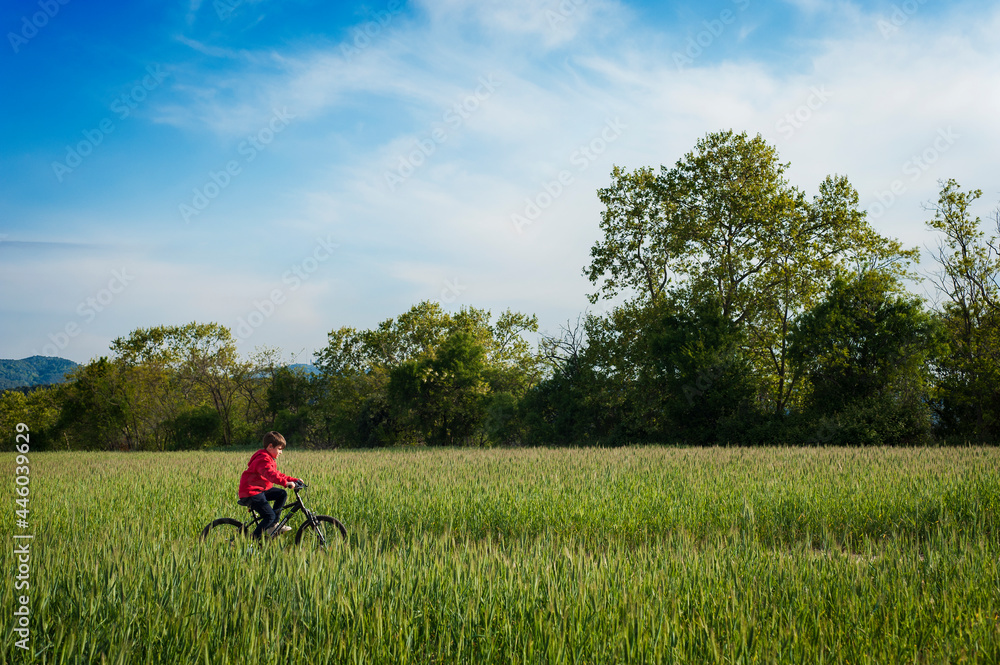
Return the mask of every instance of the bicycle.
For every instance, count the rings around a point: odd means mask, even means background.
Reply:
[[[330,516],[313,513],[305,505],[302,494],[309,486],[304,483],[297,483],[294,489],[296,500],[282,509],[283,518],[269,531],[262,535],[272,541],[281,534],[281,530],[296,512],[303,511],[305,519],[296,532],[295,542],[297,546],[304,541],[315,542],[317,547],[324,548],[331,542],[336,540],[338,532],[342,541],[347,539],[347,528],[338,520]],[[247,507],[252,519],[245,522],[226,517],[215,519],[202,530],[200,537],[202,542],[223,544],[234,547],[239,539],[244,538],[251,534],[263,517],[251,508]],[[332,525],[336,531],[328,529]]]

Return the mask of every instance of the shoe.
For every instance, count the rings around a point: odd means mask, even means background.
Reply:
[[[289,526],[283,524],[277,534],[275,532],[276,526],[268,529],[268,533],[270,536],[281,535],[288,532],[292,530]]]

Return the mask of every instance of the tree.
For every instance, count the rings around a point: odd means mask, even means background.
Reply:
[[[449,335],[440,345],[427,354],[400,364],[391,371],[388,394],[390,400],[396,407],[405,411],[405,418],[413,421],[414,427],[427,445],[455,445],[472,443],[485,415],[485,400],[490,391],[488,383],[484,380],[485,351],[469,331],[459,330]]]
[[[537,318],[507,310],[493,322],[491,312],[467,307],[454,314],[445,313],[438,303],[424,301],[398,317],[385,320],[369,331],[345,327],[330,332],[328,345],[316,354],[316,365],[321,369],[319,407],[336,441],[351,445],[385,445],[418,438],[438,443],[453,442],[473,435],[442,434],[441,423],[447,421],[448,432],[466,431],[456,424],[465,417],[463,409],[455,406],[456,395],[475,385],[485,390],[483,400],[475,400],[469,416],[481,430],[474,438],[480,442],[486,437],[483,413],[491,412],[490,428],[500,437],[508,438],[518,428],[509,422],[517,410],[510,407],[541,377],[542,364],[522,335],[537,330]],[[472,357],[460,359],[459,349],[477,349],[481,357],[471,365]],[[457,385],[431,373],[444,372],[463,377]],[[476,381],[457,370],[474,365],[479,374]],[[416,394],[435,402],[416,404]],[[493,397],[507,395],[493,403]]]
[[[6,432],[16,432],[16,424],[23,423],[30,427],[29,437],[32,450],[52,449],[58,447],[65,447],[66,442],[58,437],[57,425],[61,409],[59,394],[60,388],[56,386],[42,386],[0,391],[0,427]]]
[[[992,441],[1000,437],[1000,303],[998,283],[1000,279],[1000,252],[996,235],[987,236],[981,229],[981,218],[972,216],[970,208],[982,195],[981,189],[963,192],[954,178],[943,183],[937,204],[931,207],[935,217],[927,222],[929,227],[942,233],[944,237],[935,253],[941,270],[935,282],[946,298],[939,316],[947,332],[950,351],[938,364],[939,397],[936,403],[943,435]],[[1000,232],[1000,212],[995,221]]]
[[[681,314],[668,300],[662,299],[653,304],[629,300],[603,316],[589,315],[572,328],[567,326],[560,337],[543,339],[543,350],[552,367],[551,375],[530,392],[525,404],[528,411],[529,439],[534,443],[572,445],[621,445],[630,443],[676,441],[680,439],[673,408],[680,396],[670,382],[674,371],[665,367],[664,358],[669,344],[664,338],[665,320]]]
[[[204,324],[191,323],[177,328],[172,332],[180,348],[181,360],[179,374],[181,381],[188,385],[201,388],[208,396],[221,424],[222,444],[227,445],[234,443],[235,421],[235,403],[243,383],[252,380],[251,367],[240,359],[235,341],[229,329],[216,323]]]
[[[623,290],[633,290],[643,301],[654,302],[663,296],[670,281],[671,271],[681,269],[679,262],[690,253],[696,238],[696,231],[678,211],[676,206],[666,200],[662,184],[651,168],[640,168],[630,174],[616,165],[611,172],[612,182],[609,187],[598,190],[598,198],[606,206],[601,215],[601,227],[605,237],[591,249],[591,263],[583,272],[595,284],[604,277],[599,293],[588,296],[594,304],[600,295],[610,299]]]
[[[377,337],[370,331],[361,331],[345,326],[329,333],[327,347],[315,353],[315,364],[321,369],[317,382],[317,408],[329,441],[334,445],[359,446],[377,446],[396,443],[397,433],[384,397],[388,380],[387,365],[397,355],[384,344],[385,332]],[[382,326],[391,329],[391,322]]]
[[[602,389],[608,384],[607,378],[595,372],[589,351],[587,329],[590,318],[581,314],[573,326],[567,325],[562,327],[558,336],[544,335],[540,343],[540,354],[549,370],[548,376],[530,389],[521,404],[521,420],[525,428],[524,440],[534,445],[584,445],[610,441],[609,417],[615,411],[606,401],[606,391]]]
[[[55,426],[55,434],[68,448],[79,449],[127,450],[142,447],[131,426],[134,421],[131,411],[133,404],[129,396],[134,393],[116,365],[105,357],[100,358],[74,369],[70,376],[70,381],[58,387],[59,419]]]
[[[662,166],[658,177],[646,167],[629,174],[616,167],[609,187],[598,192],[606,207],[600,222],[604,237],[591,249],[591,263],[583,272],[599,289],[590,300],[627,295],[648,306],[665,299],[681,310],[693,310],[709,302],[720,309],[721,315],[744,331],[756,374],[767,383],[770,408],[776,416],[786,412],[796,384],[787,363],[787,337],[792,319],[820,299],[832,278],[873,262],[888,272],[903,273],[918,253],[903,249],[898,241],[883,238],[868,225],[864,212],[858,209],[858,195],[844,176],[830,176],[820,185],[819,194],[811,202],[784,178],[788,164],[780,163],[776,150],[761,138],[725,131],[707,135],[671,169]]]
[[[748,443],[757,434],[759,390],[744,351],[744,333],[708,302],[694,311],[683,311],[664,298],[656,303],[626,302],[605,316],[588,316],[583,331],[567,328],[562,338],[545,342],[555,365],[553,375],[534,390],[528,403],[535,413],[531,420],[534,441],[546,443],[619,445],[638,442],[705,443]]]
[[[266,432],[278,429],[275,424],[276,413],[270,400],[270,395],[277,376],[285,370],[291,370],[282,359],[281,350],[274,347],[263,346],[255,348],[247,361],[248,366],[246,379],[239,383],[239,394],[235,401],[242,407],[238,420],[245,422],[243,437],[249,437],[258,442]]]
[[[529,390],[521,405],[523,413],[521,418],[526,430],[524,440],[533,445],[565,445],[574,446],[625,443],[615,425],[621,422],[615,409],[621,407],[620,402],[611,403],[608,378],[595,373],[592,367],[580,358],[569,357],[553,374]]]
[[[759,389],[754,380],[751,365],[745,354],[743,333],[737,325],[722,315],[719,309],[708,304],[693,312],[666,313],[658,318],[652,331],[651,347],[655,365],[661,377],[665,396],[663,420],[665,426],[657,435],[660,440],[697,444],[740,444],[753,443],[759,421],[758,405]]]
[[[850,279],[836,278],[825,300],[798,318],[792,330],[790,352],[791,360],[808,381],[809,391],[805,404],[814,432],[809,438],[814,442],[856,445],[910,444],[926,442],[930,438],[929,362],[940,341],[933,320],[925,311],[919,299],[905,294],[899,282],[887,274],[867,271]]]
[[[288,442],[297,446],[313,442],[313,410],[315,402],[315,387],[309,375],[302,368],[276,367],[268,384],[267,397],[268,413],[275,429],[283,434]]]
[[[346,326],[330,332],[327,346],[315,354],[315,363],[320,369],[320,409],[333,442],[343,445],[381,446],[398,443],[405,435],[397,413],[388,404],[387,389],[392,369],[428,353],[442,341],[451,320],[436,302],[423,301],[398,317],[385,320],[373,329],[360,331]]]
[[[181,326],[162,326],[135,329],[129,336],[115,339],[110,347],[117,355],[117,360],[136,392],[134,413],[153,411],[154,426],[142,429],[158,433],[164,423],[175,421],[186,407],[207,403],[217,412],[221,426],[222,444],[233,444],[236,427],[234,405],[244,383],[253,380],[251,366],[239,358],[234,338],[228,328],[215,323],[203,324],[194,322]]]
[[[752,139],[729,131],[708,135],[672,169],[662,167],[659,177],[646,167],[629,174],[615,167],[612,186],[597,192],[606,206],[601,225],[605,237],[591,248],[592,263],[584,272],[594,284],[603,277],[601,292],[607,299],[628,290],[637,292],[641,301],[652,302],[667,295],[666,288],[673,276],[689,283],[694,297],[714,291],[724,316],[738,323],[751,316],[757,301],[753,294],[782,250],[779,243],[783,229],[805,217],[804,195],[786,183],[783,173],[787,165],[778,162],[776,152],[759,137]]]
[[[135,346],[130,349],[123,349],[124,338],[120,338],[111,345],[112,351],[117,351],[117,355],[107,360],[107,367],[101,369],[118,387],[116,402],[124,420],[123,427],[123,448],[139,450],[162,450],[168,447],[169,430],[165,425],[178,417],[185,406],[185,397],[179,387],[169,359],[165,353],[153,350],[152,344],[141,350]]]
[[[193,449],[210,447],[216,443],[222,434],[222,422],[217,411],[210,406],[204,404],[197,407],[186,408],[175,418],[167,424],[174,446],[179,449]]]
[[[658,324],[662,316],[677,312],[674,302],[664,299],[655,303],[625,302],[603,316],[588,316],[585,323],[587,342],[581,365],[574,373],[575,389],[585,395],[591,422],[587,437],[612,445],[642,442],[658,437],[669,427],[665,422],[666,404],[671,398],[663,379],[653,344]]]

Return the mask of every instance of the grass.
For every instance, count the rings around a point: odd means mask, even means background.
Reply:
[[[13,647],[14,634],[4,636],[2,661],[51,663],[148,662],[541,663],[1000,662],[1000,451],[993,449],[649,449],[407,450],[355,452],[285,452],[280,467],[310,482],[309,506],[346,522],[350,541],[327,552],[304,551],[291,546],[219,552],[199,546],[195,536],[214,516],[242,517],[234,492],[248,453],[91,454],[38,453],[31,455],[32,654]],[[15,609],[13,584],[4,584],[2,607]],[[6,533],[15,532],[12,509],[2,513]],[[9,547],[4,569],[15,569]]]

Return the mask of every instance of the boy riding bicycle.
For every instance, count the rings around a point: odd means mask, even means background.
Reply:
[[[238,489],[239,504],[250,508],[263,517],[252,534],[254,539],[260,539],[265,529],[272,536],[272,526],[277,524],[287,498],[286,490],[273,485],[279,484],[292,489],[302,480],[280,473],[277,469],[276,462],[286,445],[286,441],[280,433],[272,431],[263,436],[263,447],[251,456],[246,470],[242,473]],[[284,533],[292,530],[287,526],[283,526],[280,533]]]

